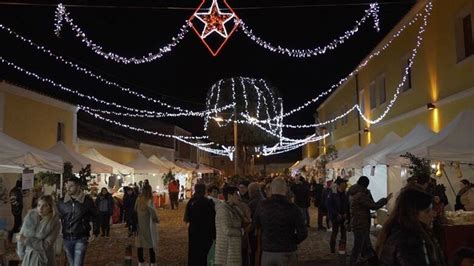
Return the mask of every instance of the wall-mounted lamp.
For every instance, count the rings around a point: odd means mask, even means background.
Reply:
[[[369,128],[364,128],[364,132],[367,133],[369,132]]]
[[[437,108],[436,107],[433,103],[427,103],[426,107],[427,107],[428,110],[432,110]]]

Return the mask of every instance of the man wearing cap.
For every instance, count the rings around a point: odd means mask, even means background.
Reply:
[[[333,225],[331,237],[330,241],[330,245],[331,253],[335,253],[335,248],[337,235],[340,229],[341,237],[339,243],[339,254],[345,254],[346,234],[345,222],[349,217],[349,203],[348,198],[346,194],[347,184],[347,180],[337,177],[335,182],[336,186],[333,190],[328,199],[327,203],[328,213]]]
[[[350,202],[351,222],[351,226],[354,236],[354,243],[350,259],[350,265],[356,265],[357,259],[361,255],[368,261],[369,265],[376,265],[376,257],[371,244],[370,235],[371,219],[370,210],[376,210],[384,206],[391,199],[392,195],[391,192],[387,198],[383,198],[376,202],[373,199],[370,190],[368,190],[369,180],[367,176],[361,176],[355,185],[350,188],[348,192]]]

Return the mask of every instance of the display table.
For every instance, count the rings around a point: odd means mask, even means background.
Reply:
[[[447,261],[451,264],[454,259],[456,250],[462,247],[467,247],[474,248],[474,224],[467,225],[442,225],[442,247],[445,253]]]

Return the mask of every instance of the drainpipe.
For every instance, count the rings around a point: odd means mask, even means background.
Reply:
[[[361,127],[361,122],[360,115],[357,115],[358,127],[358,145],[361,146],[362,146],[362,142]],[[355,85],[356,93],[356,104],[358,104],[360,103],[359,92],[359,83],[358,74],[355,75],[356,87]]]

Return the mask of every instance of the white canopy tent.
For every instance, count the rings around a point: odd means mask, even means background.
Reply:
[[[355,145],[350,148],[345,150],[344,149],[344,153],[338,154],[338,158],[326,164],[326,169],[341,168],[339,164],[345,160],[343,159],[345,159],[357,153],[363,148],[359,147],[361,146]]]
[[[416,156],[441,161],[474,162],[474,138],[471,136],[474,131],[474,110],[468,110],[461,113],[439,133],[434,135],[430,138],[417,145],[397,150],[387,155],[389,163],[397,162],[401,164],[403,163],[395,160],[408,151]]]
[[[176,162],[175,160],[175,164],[181,168],[186,170],[190,172],[196,171],[196,166],[193,165],[187,162],[177,160]]]
[[[187,169],[183,168],[179,166],[175,163],[171,161],[164,157],[161,157],[158,159],[168,166],[168,168],[174,169],[172,170],[178,172],[188,173],[191,172]]]
[[[125,175],[129,175],[134,173],[134,168],[121,164],[110,159],[104,156],[94,149],[90,149],[82,154],[84,155],[84,156],[95,161],[99,162],[103,164],[110,165],[113,169],[113,173],[116,174]]]
[[[387,155],[393,153],[397,153],[407,148],[412,148],[427,140],[435,135],[427,126],[422,124],[419,124],[400,140],[384,147],[379,147],[377,151],[368,156],[363,159],[363,165],[368,165],[375,166],[380,164],[387,165],[391,165],[387,159]],[[399,155],[398,158],[402,158]]]
[[[153,155],[149,157],[148,160],[153,163],[160,167],[162,167],[166,169],[166,173],[167,172],[170,170],[172,170],[172,167],[169,167],[169,165],[164,163],[164,162],[160,160],[157,156]]]
[[[197,164],[197,168],[196,166],[197,171],[203,174],[210,174],[214,173],[217,169],[215,169],[203,164]]]
[[[167,172],[171,170],[176,176],[180,183],[182,185],[186,188],[184,189],[189,189],[190,185],[187,181],[191,179],[187,178],[190,176],[190,171],[184,169],[178,166],[164,157],[158,158],[157,156],[153,155],[147,159],[151,162],[159,165],[165,167]]]
[[[131,162],[126,164],[128,166],[133,168],[135,174],[152,174],[165,173],[167,172],[167,168],[158,165],[150,161],[141,153],[139,153],[137,157],[134,161]]]
[[[73,172],[78,173],[81,169],[85,167],[89,164],[91,168],[92,173],[113,173],[113,168],[109,165],[104,164],[93,160],[67,147],[64,143],[60,141],[50,148],[48,151],[61,157],[62,157],[65,162],[70,162],[73,166]]]
[[[135,160],[127,164],[127,166],[133,167],[134,171],[135,181],[142,181],[147,178],[149,182],[153,189],[162,192],[165,188],[163,182],[162,175],[168,172],[168,169],[162,166],[160,166],[150,161],[140,152]]]
[[[313,158],[308,157],[301,160],[299,161],[292,166],[290,168],[291,171],[296,171],[306,166],[311,164],[311,162],[315,159]]]
[[[364,165],[364,159],[371,156],[376,153],[385,149],[389,147],[394,143],[398,142],[402,139],[396,134],[391,132],[385,136],[377,145],[372,143],[368,145],[363,149],[357,153],[344,159],[341,163],[342,168],[362,168]]]
[[[403,165],[407,165],[409,161],[399,156],[409,152],[416,156],[442,162],[474,163],[474,138],[471,136],[474,131],[474,110],[468,110],[461,113],[439,133],[415,145],[398,149],[387,155],[387,160],[390,165],[390,179],[404,179],[407,175],[407,170],[403,168]],[[453,181],[452,177],[466,178],[473,182],[472,177],[474,173],[473,169],[467,164],[461,164],[458,168],[445,163],[441,177],[437,179],[437,182],[445,186],[449,202],[449,206],[452,210],[455,202],[456,194],[460,188],[460,182]]]
[[[400,140],[385,146],[379,145],[373,149],[373,153],[366,156],[363,160],[363,174],[369,177],[371,181],[378,189],[374,190],[374,194],[380,192],[379,195],[374,195],[374,199],[386,196],[388,193],[392,193],[396,194],[403,186],[404,181],[401,176],[401,167],[398,165],[394,165],[387,163],[387,154],[397,150],[400,150],[407,147],[414,147],[435,134],[432,131],[424,125],[419,124]],[[389,208],[393,204],[394,200],[389,203]]]
[[[63,173],[63,159],[56,155],[31,146],[13,138],[1,132],[0,133],[0,165],[2,165],[1,169],[6,173],[21,173],[26,166],[36,172],[43,171],[50,171],[58,173]]]

